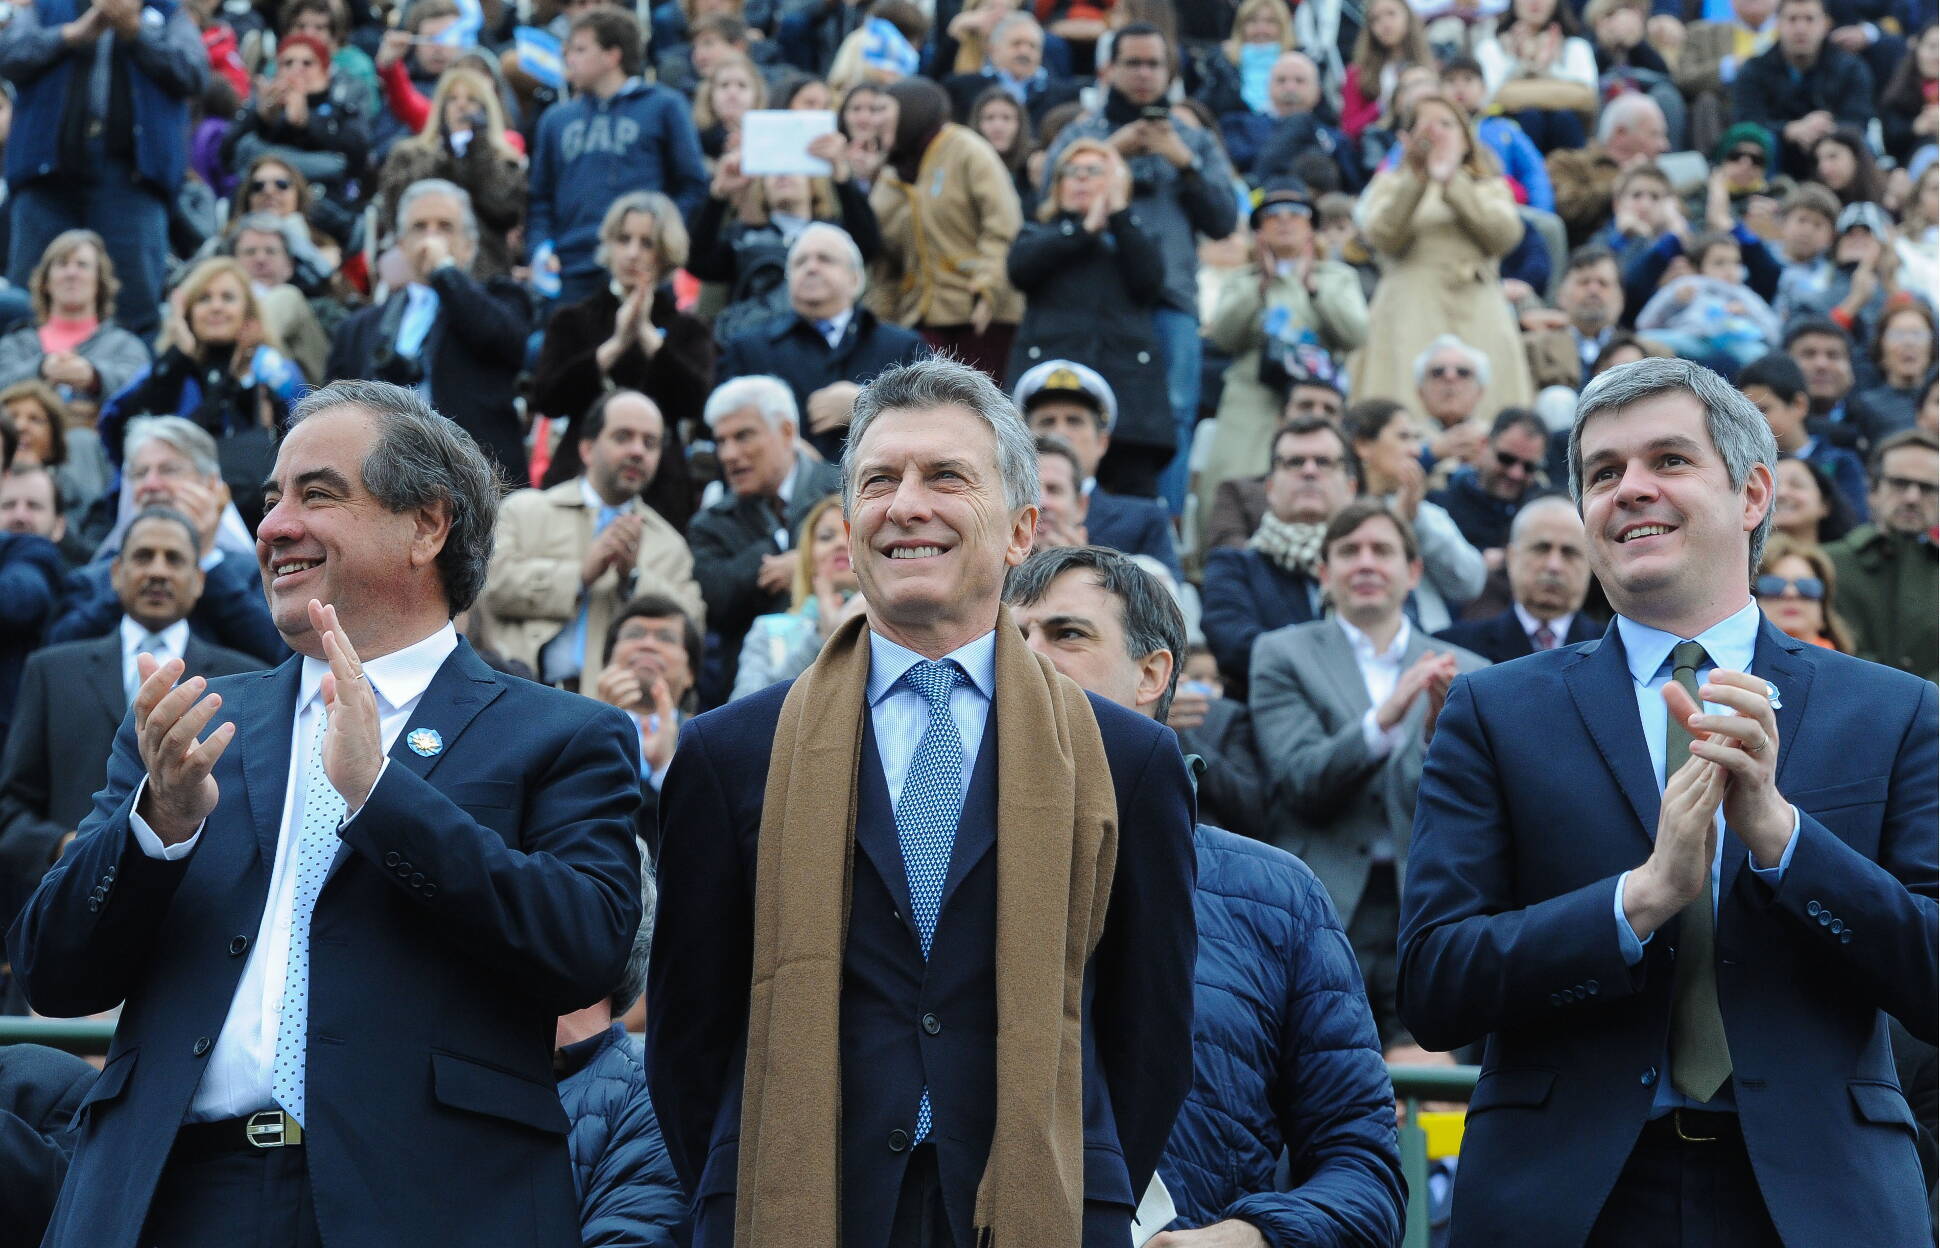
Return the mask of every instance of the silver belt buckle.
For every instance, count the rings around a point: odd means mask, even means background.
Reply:
[[[261,1149],[279,1148],[300,1143],[302,1136],[302,1130],[299,1124],[282,1110],[265,1110],[251,1115],[245,1122],[245,1137],[252,1146]]]

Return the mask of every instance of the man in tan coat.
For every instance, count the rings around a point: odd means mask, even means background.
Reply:
[[[496,626],[492,636],[506,658],[527,663],[544,683],[576,688],[589,663],[596,668],[599,644],[620,606],[635,594],[662,593],[683,606],[698,627],[704,628],[704,609],[688,546],[677,530],[640,500],[639,492],[657,470],[665,433],[664,418],[652,400],[636,391],[621,389],[603,396],[581,422],[580,452],[584,474],[546,490],[519,490],[505,499],[483,601]]]

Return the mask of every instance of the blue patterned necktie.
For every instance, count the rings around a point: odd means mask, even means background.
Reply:
[[[131,705],[142,682],[138,660],[140,655],[147,654],[155,657],[159,663],[167,661],[162,637],[155,633],[147,633],[139,642],[129,661],[124,681],[127,702]]]
[[[924,958],[929,955],[963,801],[962,780],[964,763],[962,739],[950,711],[950,695],[956,686],[967,681],[967,675],[954,661],[924,661],[910,666],[902,679],[927,701],[928,721],[911,761],[894,814],[907,877],[913,919]],[[914,1140],[920,1143],[931,1130],[931,1103],[926,1087],[919,1105]]]
[[[272,1070],[272,1092],[277,1103],[301,1124],[306,1124],[305,1088],[311,916],[339,844],[337,832],[348,804],[328,780],[322,761],[322,748],[328,720],[320,706],[303,775],[303,795],[294,869],[296,876],[286,968]]]

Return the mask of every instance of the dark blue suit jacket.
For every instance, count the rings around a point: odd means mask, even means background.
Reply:
[[[1089,542],[1130,555],[1146,555],[1156,559],[1168,569],[1176,582],[1183,584],[1184,576],[1175,543],[1169,513],[1155,500],[1111,493],[1095,487],[1089,496],[1085,524]]]
[[[1582,1244],[1647,1120],[1666,1051],[1678,920],[1657,931],[1636,968],[1624,964],[1613,909],[1616,876],[1648,858],[1660,805],[1621,640],[1614,627],[1603,638],[1457,678],[1442,714],[1422,776],[1402,911],[1398,1004],[1403,1020],[1423,1045],[1439,1051],[1488,1037],[1481,1076],[1471,1102],[1454,1207],[1453,1244]],[[1796,641],[1762,623],[1751,669],[1780,689],[1778,788],[1801,813],[1796,852],[1777,889],[1746,869],[1747,849],[1734,834],[1724,837],[1716,943],[1720,1000],[1734,1068],[1732,1088],[1749,1156],[1775,1227],[1788,1244],[1931,1242],[1912,1116],[1896,1080],[1885,1014],[1930,1043],[1936,1034],[1936,694],[1930,682]]]
[[[1503,663],[1535,653],[1529,637],[1512,607],[1497,615],[1478,620],[1459,621],[1435,634],[1438,639],[1460,646],[1494,663]],[[1565,646],[1597,639],[1600,634],[1595,624],[1579,610],[1572,617],[1569,629],[1562,641]]]
[[[806,422],[809,395],[840,380],[864,384],[890,367],[924,358],[930,352],[916,332],[881,320],[858,303],[837,347],[831,349],[820,333],[798,314],[790,313],[728,340],[715,369],[716,383],[744,375],[763,374],[776,376],[790,385],[801,413],[801,434],[832,464],[840,459],[847,435],[846,426],[825,432],[811,431]]]
[[[1228,683],[1227,696],[1243,701],[1254,640],[1266,631],[1319,618],[1312,601],[1316,583],[1309,578],[1290,574],[1258,551],[1241,547],[1214,549],[1205,555],[1201,626],[1220,671]]]
[[[921,1090],[930,1088],[942,1191],[958,1248],[970,1248],[974,1195],[988,1156],[995,1112],[996,716],[992,713],[972,775],[927,965],[910,924],[906,875],[872,730],[866,715],[842,1007],[842,1242],[859,1247],[885,1243],[909,1154],[890,1140],[911,1128]],[[732,1245],[754,914],[756,845],[775,724],[789,686],[782,683],[686,724],[662,794],[661,893],[650,979],[649,1053],[651,1090],[673,1162],[695,1203],[695,1248]],[[1132,1208],[1149,1180],[1191,1081],[1193,822],[1191,790],[1173,733],[1150,720],[1092,697],[1113,776],[1119,814],[1119,855],[1104,933],[1087,972],[1084,995],[1085,1248],[1123,1248]]]
[[[641,915],[639,865],[629,818],[638,798],[637,730],[613,708],[492,672],[462,641],[428,686],[409,725],[441,734],[443,752],[422,758],[400,738],[369,801],[341,830],[343,845],[312,917],[305,1155],[320,1229],[327,1240],[375,1248],[429,1244],[577,1243],[578,1215],[551,1061],[556,1015],[591,1004],[618,984]],[[78,1111],[76,1152],[47,1243],[60,1248],[132,1248],[176,1133],[227,1013],[262,917],[286,790],[300,660],[273,670],[212,680],[238,733],[214,770],[222,796],[193,853],[174,863],[146,856],[129,827],[134,793],[143,776],[131,718],[124,720],[93,815],[29,901],[8,937],[15,969],[35,1009],[68,1017],[126,1005],[103,1073]]]

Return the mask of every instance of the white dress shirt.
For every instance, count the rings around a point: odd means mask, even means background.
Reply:
[[[1522,629],[1530,641],[1532,648],[1536,646],[1535,635],[1545,622],[1532,615],[1520,602],[1513,604],[1513,610]],[[1575,612],[1568,612],[1546,623],[1555,637],[1555,647],[1562,646],[1574,619]]]
[[[139,686],[138,667],[136,661],[139,645],[150,633],[148,629],[124,615],[119,624],[124,688],[134,688]],[[159,635],[159,646],[152,652],[158,665],[173,659],[185,659],[185,650],[190,630],[187,620],[183,619],[163,629]]]
[[[902,679],[906,672],[925,657],[871,631],[871,667],[867,690],[867,702],[892,809],[898,802],[916,750],[928,722],[928,702]],[[965,752],[960,784],[966,796],[994,696],[995,634],[994,629],[948,655],[969,677],[968,683],[959,683],[950,694],[950,710]]]
[[[1371,704],[1362,721],[1363,737],[1371,757],[1378,760],[1386,758],[1400,743],[1405,729],[1405,720],[1388,729],[1380,728],[1377,716],[1379,707],[1392,695],[1404,668],[1404,657],[1412,635],[1411,626],[1404,615],[1394,637],[1386,649],[1377,651],[1372,640],[1342,616],[1332,617],[1348,639]]]
[[[304,657],[292,730],[290,767],[265,907],[230,1007],[186,1116],[187,1121],[209,1121],[241,1117],[275,1106],[271,1082],[292,923],[297,874],[295,829],[302,827],[303,767],[322,722],[321,679],[329,671],[326,661]],[[404,649],[364,662],[363,669],[377,697],[383,746],[387,753],[406,726],[428,685],[458,644],[455,629],[448,623],[438,631]],[[180,859],[193,851],[203,830],[178,845],[165,847],[140,814],[132,814],[131,827],[137,841],[150,858]]]
[[[815,319],[810,322],[821,334],[831,350],[838,349],[854,316],[853,305],[829,317]],[[820,329],[825,322],[828,327],[826,331]]]
[[[1660,797],[1665,786],[1667,708],[1660,692],[1672,677],[1665,664],[1682,638],[1619,615],[1615,618],[1632,678],[1643,733]],[[1692,639],[1703,646],[1709,665],[1697,674],[1701,686],[1715,669],[1748,672],[1752,666],[1761,616],[1754,600]],[[1653,1115],[1681,1106],[1715,1111],[1736,1109],[1732,1086],[1728,1080],[1710,1102],[1699,1103],[1683,1097],[1668,1077],[1659,1081],[1653,1101]],[[1624,914],[1624,889],[1630,870],[1619,874],[1615,890],[1614,910],[1620,948],[1626,963],[1633,966],[1644,957],[1644,946],[1656,933],[1639,939]],[[1759,869],[1753,859],[1746,867],[1775,888],[1779,884],[1798,844],[1799,816],[1795,807],[1793,833],[1776,867]],[[1709,870],[1715,925],[1722,858],[1727,833],[1722,804],[1716,816],[1718,834]],[[1707,715],[1735,715],[1733,708],[1706,702],[1701,709]],[[1661,1068],[1670,1070],[1668,1048]]]

